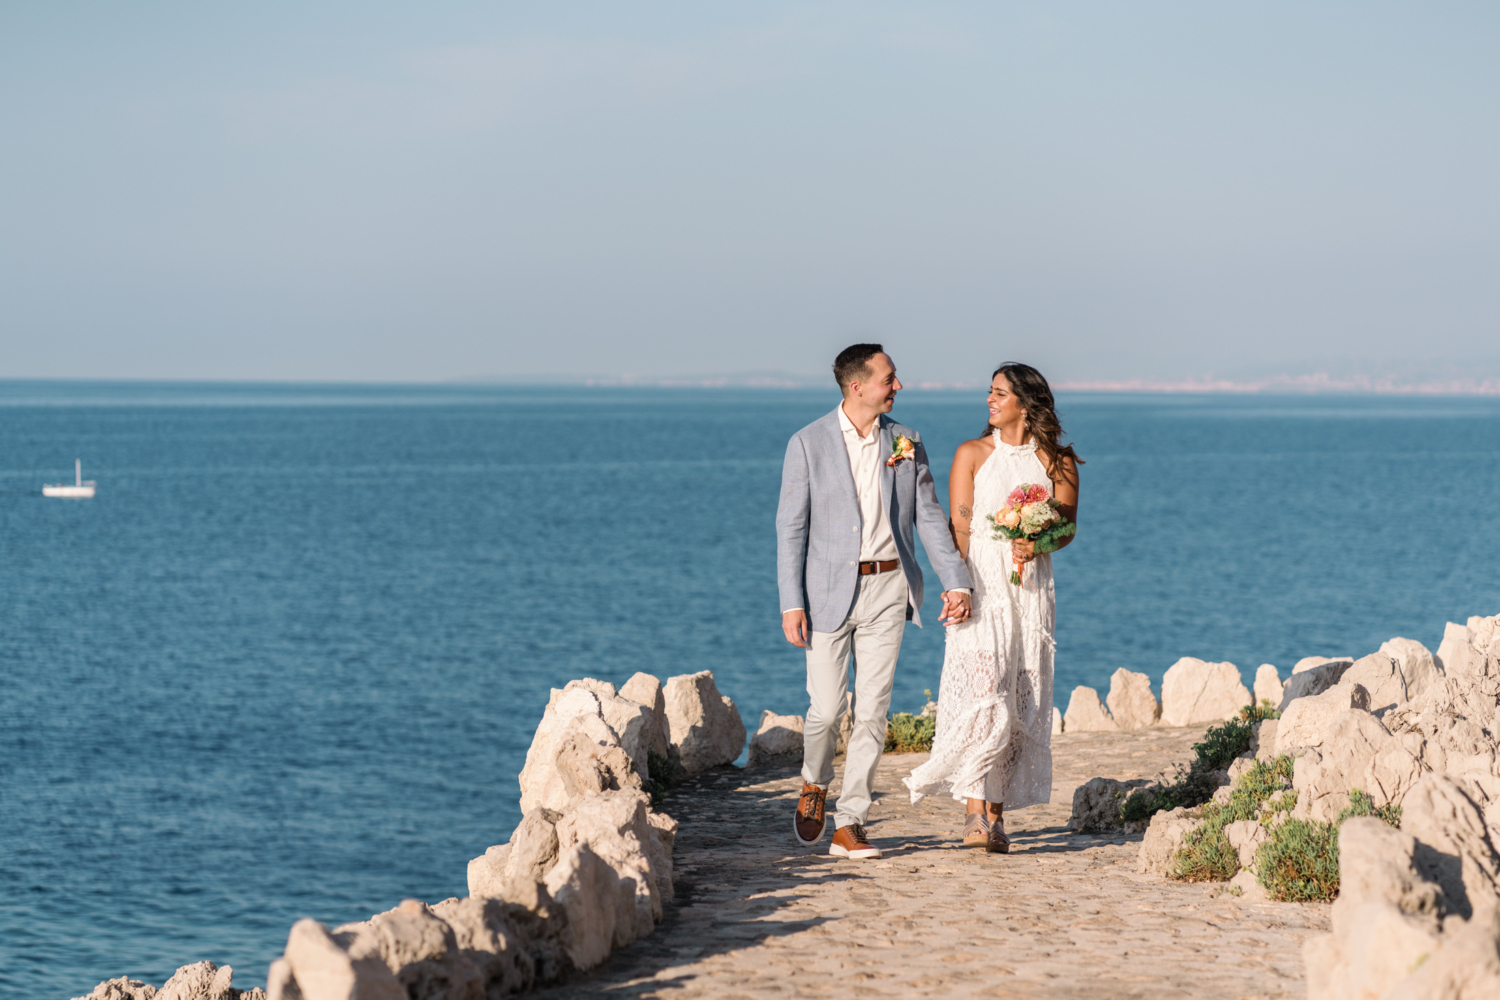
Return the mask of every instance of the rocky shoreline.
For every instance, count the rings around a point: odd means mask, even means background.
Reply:
[[[706,672],[660,680],[639,673],[622,687],[583,678],[554,691],[520,775],[524,819],[510,838],[469,863],[469,897],[432,904],[411,899],[366,921],[330,929],[309,919],[296,923],[263,991],[232,988],[232,970],[204,962],[182,968],[162,989],[122,978],[99,984],[91,1000],[318,1000],[353,997],[476,1000],[535,990],[558,997],[621,989],[625,995],[840,994],[837,981],[799,977],[798,961],[843,970],[874,996],[917,971],[931,990],[903,985],[892,995],[1264,996],[1449,998],[1500,995],[1500,767],[1500,616],[1450,626],[1436,655],[1408,640],[1393,640],[1368,657],[1304,659],[1284,683],[1271,666],[1257,672],[1253,699],[1233,665],[1183,659],[1166,673],[1158,703],[1145,676],[1119,670],[1105,699],[1082,687],[1056,717],[1054,804],[1007,814],[1016,848],[1006,857],[956,850],[957,803],[906,804],[898,781],[922,755],[890,755],[882,766],[869,830],[888,859],[858,866],[793,848],[785,828],[795,799],[802,719],[764,713],[750,744],[751,768],[726,768],[746,744],[739,713]],[[1269,848],[1288,823],[1326,827],[1336,846],[1336,903],[1273,902],[1262,885]],[[1173,764],[1217,739],[1212,724],[1242,725],[1247,742],[1226,765],[1208,772],[1210,797],[1200,805],[1160,809],[1132,825],[1121,805],[1137,791],[1153,803],[1173,787]],[[1210,833],[1233,859],[1233,877],[1183,881],[1184,860]],[[1217,940],[1236,955],[1205,977],[1194,955]],[[1265,718],[1225,724],[1255,700]],[[1278,942],[1270,964],[1257,957],[1256,942]],[[1223,821],[1247,800],[1257,808],[1246,820]],[[853,943],[826,936],[824,925],[856,932]],[[1372,813],[1345,818],[1362,801]]]

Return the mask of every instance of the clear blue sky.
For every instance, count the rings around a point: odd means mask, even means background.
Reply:
[[[1290,3],[550,3],[9,3],[0,14],[0,377],[411,379],[629,373],[646,377],[748,371],[823,372],[833,351],[854,339],[883,339],[906,374],[925,379],[982,379],[1001,357],[1030,359],[1058,378],[1176,377],[1338,358],[1495,357],[1500,336],[1500,8],[1492,4]]]

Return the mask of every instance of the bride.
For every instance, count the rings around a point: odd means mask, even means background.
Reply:
[[[1001,510],[1011,489],[1029,483],[1048,485],[1067,519],[1077,522],[1079,459],[1071,445],[1064,445],[1050,387],[1039,371],[1025,364],[1005,363],[993,375],[988,397],[989,421],[983,436],[963,443],[955,454],[950,479],[951,525],[959,551],[965,557],[974,586],[972,619],[949,627],[940,685],[936,733],[930,758],[904,779],[914,803],[929,794],[947,793],[967,801],[963,844],[1007,854],[1010,844],[1003,827],[1003,810],[1049,802],[1051,787],[1051,736],[1055,603],[1050,554],[1036,552],[1033,541],[996,539],[984,515]],[[1009,583],[1013,558],[1025,565],[1022,586]],[[1058,549],[1074,540],[1062,537]]]

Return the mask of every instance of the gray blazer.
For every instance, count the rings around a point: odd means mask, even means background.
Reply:
[[[862,517],[837,410],[797,431],[787,446],[777,518],[778,582],[782,610],[801,607],[807,610],[812,630],[831,633],[842,625],[852,610],[856,596]],[[921,626],[919,610],[923,600],[923,577],[915,556],[913,533],[914,524],[945,590],[972,587],[967,567],[950,536],[947,519],[937,499],[924,447],[917,432],[883,415],[879,417],[881,490],[894,541],[910,592],[908,619]],[[885,464],[895,436],[903,433],[915,443],[915,456],[891,466]]]

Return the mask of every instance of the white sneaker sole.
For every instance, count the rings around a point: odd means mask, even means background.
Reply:
[[[852,860],[880,859],[884,854],[877,848],[858,849],[851,851],[836,844],[831,844],[828,852],[832,856],[846,858]]]

